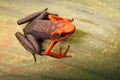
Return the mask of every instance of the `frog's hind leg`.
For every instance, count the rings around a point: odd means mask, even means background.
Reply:
[[[34,37],[30,34],[28,34],[25,36],[20,33],[21,32],[16,32],[15,36],[16,36],[18,40],[22,45],[25,49],[32,53],[32,54],[34,58],[35,63],[36,62],[36,58],[35,53],[37,53],[38,54],[40,50],[39,51],[39,46],[37,42]]]
[[[37,12],[36,12],[25,17],[17,21],[17,25],[18,23],[20,25],[25,23],[31,21],[37,17],[43,12],[48,10],[48,8],[45,8],[44,10]]]

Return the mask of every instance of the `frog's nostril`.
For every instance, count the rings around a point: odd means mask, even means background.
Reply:
[[[74,20],[74,18],[72,18],[71,21],[72,23]]]

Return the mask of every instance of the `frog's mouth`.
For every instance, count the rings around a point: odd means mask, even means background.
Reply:
[[[68,33],[63,33],[59,35],[62,37],[64,37],[72,33],[70,32]]]
[[[55,33],[52,37],[52,40],[59,41],[60,41],[68,37],[74,33],[72,32],[68,32],[68,33],[56,34]]]

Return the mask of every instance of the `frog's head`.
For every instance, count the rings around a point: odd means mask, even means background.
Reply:
[[[75,29],[75,26],[71,23],[75,20],[73,19],[64,18],[62,21],[63,25],[64,24],[66,25],[63,27],[61,27],[57,29],[53,32],[52,31],[50,38],[51,36],[51,39],[56,41],[60,41],[67,38],[74,33]]]

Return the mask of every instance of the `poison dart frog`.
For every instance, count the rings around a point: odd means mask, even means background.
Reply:
[[[30,52],[30,54],[31,52],[34,58],[35,63],[36,62],[36,58],[35,54],[42,55],[41,52],[45,50],[42,48],[42,44],[44,40],[48,39],[52,40],[51,41],[48,47],[45,51],[45,54],[43,55],[47,55],[60,59],[60,58],[71,57],[71,55],[66,55],[70,47],[69,44],[65,52],[63,54],[61,49],[60,47],[60,51],[59,53],[55,53],[51,51],[54,46],[57,42],[65,39],[72,35],[75,31],[75,27],[72,23],[73,19],[63,18],[59,16],[57,15],[59,14],[50,13],[46,10],[49,8],[47,8],[42,11],[34,13],[28,16],[17,21],[18,26],[19,25],[23,24],[27,22],[29,22],[23,30],[24,34],[24,35],[19,32],[16,32],[15,36],[16,36],[18,40],[24,48]]]

